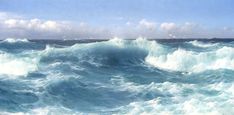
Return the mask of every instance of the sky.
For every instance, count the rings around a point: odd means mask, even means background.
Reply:
[[[152,38],[211,38],[215,37],[224,38],[230,38],[234,37],[234,1],[232,0],[0,0],[0,39],[3,39],[11,37],[16,38],[41,39],[75,39],[94,38],[107,39],[115,37],[126,38],[135,38],[139,37]]]

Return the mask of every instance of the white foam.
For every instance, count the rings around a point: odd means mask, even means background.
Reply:
[[[0,55],[0,74],[5,75],[7,75],[11,77],[21,76],[25,76],[30,72],[35,71],[37,68],[37,62],[38,60],[34,58],[28,57],[17,57],[11,54],[3,52],[1,52]]]
[[[198,97],[200,98],[190,97],[192,98],[182,100],[178,102],[177,100],[172,100],[176,102],[169,104],[165,104],[159,103],[164,100],[161,98],[157,98],[147,101],[132,102],[127,106],[122,107],[123,112],[120,114],[133,115],[139,114],[142,115],[178,115],[176,114],[183,115],[230,115],[234,114],[233,108],[232,108],[234,104],[230,102],[223,102],[215,101],[216,98],[213,100],[206,97]]]
[[[1,114],[6,115],[86,115],[87,113],[86,114],[84,113],[73,111],[69,109],[62,107],[54,107],[46,106],[48,107],[35,108],[27,112],[17,112],[13,113],[9,112],[1,112],[0,114],[3,115]]]
[[[144,85],[140,85],[132,82],[128,82],[124,79],[125,78],[121,76],[117,76],[111,79],[113,85],[114,83],[115,87],[116,90],[116,88],[122,91],[128,91],[133,93],[150,92],[167,93],[173,93],[173,94],[178,92],[180,89],[177,85],[170,82],[158,83],[151,82],[150,84]],[[182,84],[184,86],[182,87],[187,87],[187,84],[186,86]],[[189,87],[191,86],[190,84]]]
[[[191,51],[187,51],[183,49],[178,49],[170,53],[168,53],[164,55],[155,55],[154,53],[150,53],[145,59],[146,63],[147,63],[156,67],[168,70],[177,71],[195,72],[199,72],[207,70],[225,69],[229,69],[234,70],[234,48],[230,47],[224,47],[215,51],[205,52],[201,52],[199,53]]]
[[[217,43],[205,43],[195,40],[193,41],[188,42],[188,43],[193,45],[193,46],[205,48],[210,47],[216,46],[219,44]]]
[[[20,39],[12,38],[8,38],[2,41],[5,42],[12,43],[21,42],[29,42],[26,38]]]
[[[170,82],[158,83],[153,82],[149,84],[142,85],[131,82],[126,81],[123,77],[117,76],[112,82],[115,84],[117,89],[125,91],[129,91],[133,93],[153,92],[158,93],[167,94],[172,96],[161,97],[157,97],[151,100],[147,101],[141,101],[133,102],[128,105],[120,107],[120,114],[134,115],[138,114],[147,115],[173,115],[177,114],[182,115],[228,115],[234,114],[233,105],[234,107],[234,102],[233,83],[226,83],[222,82],[213,84],[204,85],[196,84],[174,83]],[[201,92],[205,90],[208,91],[215,91],[219,93],[212,95],[208,95]],[[184,94],[187,89],[189,95]],[[168,103],[163,103],[166,99]]]

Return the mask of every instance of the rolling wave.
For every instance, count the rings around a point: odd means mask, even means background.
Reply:
[[[66,41],[55,42],[47,42],[12,40],[5,40],[0,43],[0,108],[1,114],[118,114],[150,114],[169,115],[180,114],[184,115],[193,114],[198,115],[214,114],[214,115],[234,113],[233,108],[233,98],[234,94],[233,90],[234,76],[234,51],[233,42],[207,43],[196,41],[189,42],[185,41],[174,43],[165,42],[165,43],[139,38],[135,40],[126,40],[115,38],[107,41],[89,42],[82,43],[78,42],[71,45],[62,45]]]
[[[234,69],[234,48],[225,46],[221,48],[217,49],[213,51],[201,52],[189,51],[185,49],[178,48],[171,51],[168,47],[165,46],[154,41],[150,41],[141,38],[133,41],[129,41],[118,39],[113,39],[109,41],[103,42],[94,43],[86,44],[77,44],[70,47],[60,49],[52,48],[46,49],[46,51],[51,52],[51,55],[56,55],[53,53],[61,53],[62,56],[65,52],[74,56],[84,61],[89,61],[98,65],[102,65],[115,64],[131,64],[129,63],[136,64],[143,63],[151,65],[160,69],[170,70],[174,71],[195,72],[199,72],[208,70],[225,69]],[[77,55],[72,55],[76,53],[77,51]]]

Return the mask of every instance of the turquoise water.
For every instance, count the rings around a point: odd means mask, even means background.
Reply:
[[[234,115],[234,43],[232,40],[226,41],[199,40],[161,41],[138,38],[135,40],[129,40],[115,39],[100,41],[87,40],[79,41],[37,40],[31,41],[24,39],[7,39],[0,42],[0,114],[50,114],[54,115],[65,114],[103,114],[107,115],[112,114],[130,114],[134,115],[141,114],[172,115]]]

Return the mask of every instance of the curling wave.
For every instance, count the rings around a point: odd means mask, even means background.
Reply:
[[[146,57],[146,62],[156,67],[169,70],[178,71],[195,72],[199,72],[208,70],[225,69],[229,69],[233,70],[234,68],[234,48],[228,47],[224,47],[217,50],[208,52],[203,52],[199,53],[191,51],[187,51],[183,49],[180,49],[180,48],[170,53],[168,53],[164,55],[156,55],[153,53],[152,53]]]
[[[31,115],[38,114],[114,114],[118,115],[127,114],[147,114],[172,115],[176,114],[185,115],[196,114],[194,115],[227,114],[234,114],[233,108],[234,68],[234,51],[233,42],[219,42],[215,43],[207,41],[208,45],[204,42],[189,42],[185,41],[173,42],[149,40],[143,38],[139,38],[135,40],[126,40],[116,38],[106,41],[89,42],[85,41],[51,41],[47,40],[24,42],[15,40],[14,43],[7,41],[0,42],[0,114],[27,114]]]
[[[122,65],[127,64],[134,64],[145,63],[156,67],[162,69],[174,71],[191,72],[200,72],[208,70],[225,69],[232,69],[233,71],[234,65],[234,48],[225,46],[221,48],[212,51],[202,52],[190,51],[181,48],[171,49],[167,46],[160,44],[155,41],[149,41],[145,39],[140,38],[135,40],[131,41],[119,39],[113,39],[108,41],[102,42],[83,44],[77,44],[70,47],[62,48],[53,48],[47,47],[46,52],[50,52],[49,57],[53,56],[57,57],[65,54],[66,53],[79,60],[84,61],[88,61],[91,63],[98,65],[118,64]]]

